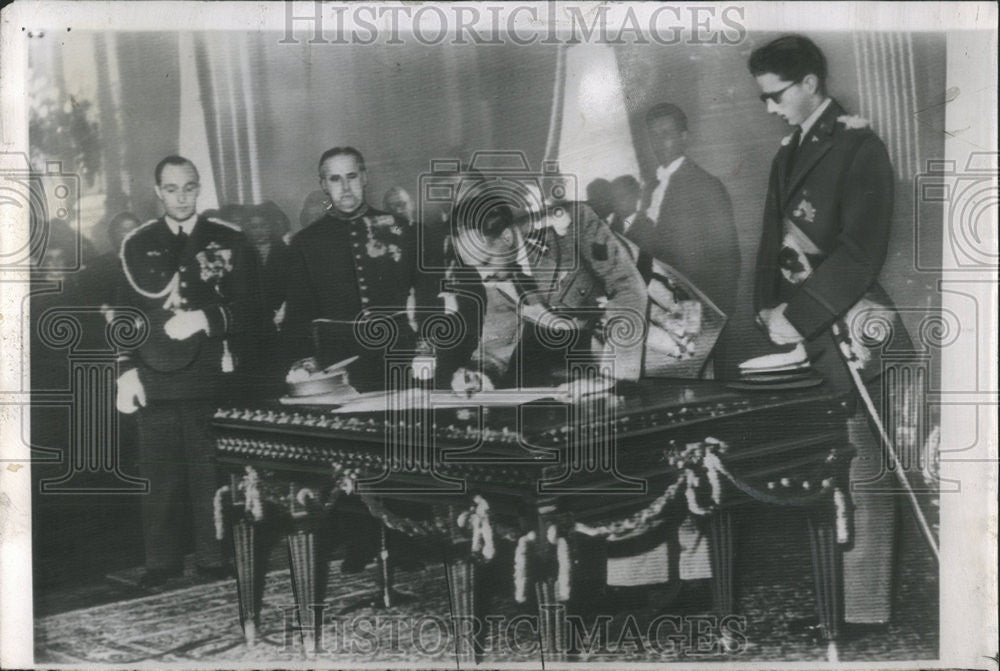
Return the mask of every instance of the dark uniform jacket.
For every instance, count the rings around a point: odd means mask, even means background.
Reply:
[[[148,337],[137,349],[122,354],[120,374],[137,367],[148,400],[211,399],[231,390],[235,369],[248,355],[252,335],[260,326],[262,315],[255,251],[238,227],[220,220],[200,216],[183,244],[162,218],[148,222],[130,233],[122,243],[120,254],[123,271],[115,305],[136,307],[144,314],[149,327]],[[164,325],[174,314],[174,310],[203,310],[210,328],[181,341],[172,340],[164,333]]]
[[[603,317],[605,321],[621,320],[618,341],[613,343],[615,358],[615,375],[621,379],[638,379],[642,370],[643,338],[648,298],[642,277],[624,245],[585,203],[572,203],[567,207],[571,215],[567,227],[549,226],[531,233],[525,243],[532,276],[513,283],[518,293],[512,296],[495,283],[486,283],[486,308],[480,345],[469,366],[485,373],[500,386],[533,386],[557,384],[566,381],[568,349],[556,345],[562,339],[557,333],[548,339],[535,323],[527,323],[519,317],[519,303],[539,306],[554,314],[574,319],[582,326],[575,346],[578,351],[598,346],[591,339],[595,318]],[[635,329],[630,335],[624,335],[624,329]],[[532,309],[526,306],[521,314]]]
[[[407,302],[411,289],[417,290],[417,305],[427,305],[427,292],[438,290],[418,273],[416,231],[400,217],[363,205],[354,214],[346,216],[331,209],[324,216],[295,235],[290,246],[285,320],[282,326],[283,351],[287,365],[302,357],[315,356],[325,365],[357,355],[361,358],[348,368],[351,384],[363,392],[384,387],[385,356],[397,354],[403,359],[415,348],[416,336],[406,318]],[[394,315],[395,335],[384,341],[385,333],[375,321],[371,330],[355,329],[355,321],[373,315]],[[314,329],[313,320],[324,320]]]
[[[726,314],[731,316],[735,304],[740,265],[740,250],[729,195],[722,183],[687,157],[670,178],[656,221],[651,221],[645,214],[657,182],[648,185],[643,198],[643,206],[626,234],[640,249],[677,270],[708,296]]]
[[[266,259],[260,259],[261,265],[261,295],[268,318],[272,317],[285,301],[287,292],[287,277],[288,269],[291,263],[291,253],[288,245],[282,238],[273,238]]]
[[[907,348],[909,341],[887,294],[876,281],[887,253],[893,204],[894,174],[885,146],[863,119],[847,115],[833,100],[796,149],[797,132],[784,140],[772,164],[755,279],[755,311],[787,302],[786,317],[807,340],[807,347],[817,369],[838,388],[847,389],[851,383],[830,329],[835,323],[852,333],[855,349],[862,345],[861,326],[866,318],[893,321],[891,347]],[[870,357],[864,371],[867,379],[880,372],[881,346],[872,346],[860,355]]]

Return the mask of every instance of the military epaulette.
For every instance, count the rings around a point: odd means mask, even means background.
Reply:
[[[780,144],[784,147],[789,145],[792,141],[794,139],[795,133],[793,132],[782,138]]]
[[[238,232],[242,232],[242,229],[237,225],[215,217],[208,217],[207,220],[213,223],[221,225],[229,228],[233,230]]]
[[[837,118],[837,122],[841,123],[846,129],[861,129],[870,128],[871,123],[868,119],[855,115],[842,115]]]
[[[387,215],[379,215],[374,218],[373,224],[377,226],[391,226],[395,224],[396,220],[394,216],[386,214]]]

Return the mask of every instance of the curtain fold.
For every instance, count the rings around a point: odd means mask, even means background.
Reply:
[[[629,114],[625,104],[626,97],[614,48],[607,45],[582,43],[562,48],[557,70],[553,109],[560,108],[558,132],[549,135],[560,138],[555,148],[562,173],[575,176],[581,193],[588,183],[600,178],[610,180],[621,175],[639,176],[639,166],[629,122]]]
[[[921,151],[920,126],[915,120],[919,110],[916,100],[917,89],[912,35],[908,33],[886,32],[854,32],[853,39],[859,108],[858,114],[872,121],[873,127],[885,143],[899,180],[911,180],[920,171]]]
[[[255,113],[256,95],[251,68],[255,67],[246,45],[246,36],[242,34],[219,39],[215,35],[196,34],[194,47],[198,86],[213,173],[220,206],[231,203],[252,204],[261,201],[260,167],[258,161],[258,119]]]

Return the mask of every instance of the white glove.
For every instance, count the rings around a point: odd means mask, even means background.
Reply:
[[[117,384],[117,393],[116,406],[119,412],[126,414],[130,414],[136,411],[140,407],[145,407],[146,403],[146,397],[144,388],[139,377],[137,369],[132,369],[122,374],[119,378]]]
[[[758,315],[758,323],[766,329],[772,342],[778,345],[791,345],[803,342],[804,338],[785,316],[786,303],[782,303],[772,309],[762,309]]]
[[[457,296],[454,292],[440,292],[437,297],[442,299],[444,305],[443,309],[446,314],[454,314],[459,312]]]
[[[456,393],[470,396],[474,393],[481,391],[491,391],[495,389],[494,385],[488,376],[483,374],[463,367],[456,370],[452,377],[451,384],[452,390]]]
[[[165,323],[164,328],[166,335],[174,340],[184,340],[202,331],[207,333],[208,329],[208,323],[207,318],[204,312],[200,310],[193,311],[179,311]]]
[[[285,318],[287,305],[287,301],[281,303],[281,305],[278,310],[275,311],[273,318],[273,322],[276,328],[280,328]]]

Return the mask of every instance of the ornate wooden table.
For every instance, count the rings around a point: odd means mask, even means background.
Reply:
[[[573,551],[581,539],[617,537],[659,524],[672,524],[689,514],[707,517],[710,535],[714,606],[719,615],[734,613],[733,506],[749,501],[802,508],[813,561],[818,614],[827,639],[836,641],[842,617],[841,551],[850,540],[849,464],[853,452],[846,440],[845,403],[821,388],[792,391],[734,391],[717,382],[649,380],[577,405],[544,400],[504,407],[435,407],[442,394],[414,389],[410,405],[377,412],[341,415],[324,406],[283,406],[275,402],[220,408],[213,421],[217,434],[217,460],[230,480],[216,495],[217,531],[231,525],[235,547],[241,620],[248,642],[255,639],[263,581],[259,538],[265,529],[287,534],[294,594],[307,651],[313,646],[322,620],[324,523],[345,495],[356,495],[387,527],[445,544],[453,615],[467,640],[459,652],[467,660],[475,660],[475,582],[477,566],[494,558],[497,543],[513,543],[516,600],[537,602],[542,643],[551,656],[565,652],[566,633],[554,607],[572,594]],[[389,575],[381,583],[386,605],[392,603]]]

